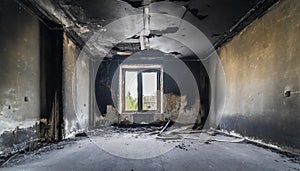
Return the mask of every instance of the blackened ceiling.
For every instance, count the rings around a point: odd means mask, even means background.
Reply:
[[[65,29],[76,41],[84,44],[90,37],[96,31],[103,28],[110,23],[124,17],[139,14],[143,14],[144,5],[149,5],[150,12],[154,13],[171,15],[186,21],[197,27],[208,39],[217,48],[236,34],[248,24],[264,13],[268,8],[274,4],[277,0],[150,0],[75,0],[16,0],[22,5],[31,10],[42,18],[47,18],[62,25]],[[178,31],[176,30],[176,23],[170,23],[170,27],[168,27],[162,32],[153,29],[148,37],[155,39],[161,35]],[[175,44],[174,47],[161,48],[170,53],[187,54],[184,49],[179,50]],[[164,46],[159,44],[162,39],[158,39],[151,42],[157,44],[152,47]],[[132,35],[130,39],[137,40],[139,35]],[[150,17],[150,24],[157,25],[162,23],[152,23]]]
[[[184,19],[201,29],[211,41],[215,41],[236,23],[260,1],[258,0],[190,0],[167,1],[157,0],[151,3],[150,11],[154,13],[170,14]],[[110,0],[80,0],[74,1],[68,1],[68,6],[65,6],[65,10],[70,12],[72,16],[76,16],[78,14],[78,10],[81,10],[90,21],[104,25],[117,19],[127,15],[137,14],[142,12],[142,0],[126,0],[122,1]],[[80,22],[84,23],[87,21],[83,18],[78,17]],[[61,2],[61,4],[66,4],[66,0],[65,2]]]

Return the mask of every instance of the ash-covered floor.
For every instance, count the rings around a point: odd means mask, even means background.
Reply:
[[[88,137],[81,134],[73,139],[66,140],[62,142],[43,145],[38,149],[19,152],[7,159],[2,165],[1,170],[130,170],[228,170],[300,170],[300,160],[299,156],[281,153],[280,152],[269,148],[259,147],[245,140],[217,133],[213,131],[197,131],[186,128],[175,128],[166,130],[162,133],[160,128],[153,127],[143,128],[123,128],[109,127],[111,128],[100,129],[88,133]]]

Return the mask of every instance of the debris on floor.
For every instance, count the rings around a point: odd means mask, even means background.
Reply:
[[[159,127],[134,127],[136,128],[109,127],[78,133],[76,137],[72,139],[68,139],[61,142],[45,143],[38,143],[32,146],[1,158],[1,167],[3,168],[21,165],[25,163],[29,164],[41,158],[46,155],[50,155],[58,150],[67,150],[76,146],[77,150],[81,148],[81,153],[90,144],[97,147],[98,150],[103,151],[111,155],[129,159],[138,159],[155,158],[169,154],[184,152],[189,156],[191,152],[194,155],[199,155],[203,153],[207,154],[210,151],[205,151],[209,145],[209,149],[221,148],[225,152],[232,156],[231,153],[241,154],[245,153],[242,148],[253,148],[258,151],[259,148],[266,153],[273,153],[279,155],[279,158],[276,158],[272,161],[278,163],[294,163],[295,167],[294,168],[300,167],[300,157],[297,155],[286,153],[281,153],[250,144],[244,139],[225,135],[213,130],[192,130],[192,125],[184,126],[177,126],[167,127],[167,124]],[[238,145],[230,145],[234,143]],[[234,148],[239,147],[238,150]],[[246,158],[242,160],[248,160]]]

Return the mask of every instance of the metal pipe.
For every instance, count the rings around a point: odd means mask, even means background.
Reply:
[[[150,49],[150,44],[149,37],[148,37],[150,33],[150,10],[149,6],[151,2],[151,0],[143,0],[143,27],[144,25],[143,31],[142,31],[140,36],[141,50],[148,49]]]

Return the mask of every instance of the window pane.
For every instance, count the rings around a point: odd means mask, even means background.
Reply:
[[[143,110],[157,110],[157,72],[144,72],[146,73],[142,73],[142,78],[143,90],[142,94],[143,96],[143,100],[142,104],[143,106]]]
[[[138,109],[138,96],[137,76],[137,72],[135,71],[125,71],[125,110],[128,111],[137,111]]]

